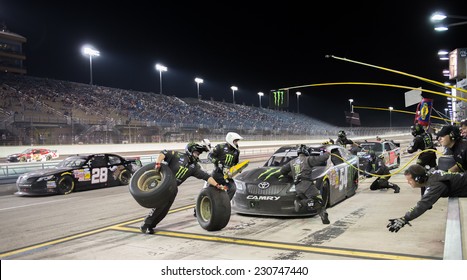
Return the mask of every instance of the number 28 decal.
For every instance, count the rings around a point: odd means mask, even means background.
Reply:
[[[107,182],[108,176],[108,171],[107,167],[104,167],[100,168],[96,168],[92,169],[92,176],[91,183],[94,184],[99,183],[103,183]]]

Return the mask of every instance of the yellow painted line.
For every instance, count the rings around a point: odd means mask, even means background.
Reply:
[[[363,251],[348,249],[343,249],[319,247],[295,244],[280,243],[268,241],[252,240],[237,238],[198,234],[164,231],[156,231],[154,235],[189,239],[225,243],[274,249],[289,250],[320,254],[336,255],[350,257],[372,259],[397,260],[427,260],[436,258],[421,257]],[[0,254],[0,259],[53,245],[103,232],[110,230],[116,230],[129,232],[140,233],[139,228],[125,226],[142,221],[145,218],[140,218],[133,220],[102,228],[50,241],[3,253]],[[174,209],[168,212],[170,213],[177,212],[193,208],[195,205],[190,205]]]
[[[116,229],[121,229],[121,225],[122,226],[139,222],[143,220],[144,218],[137,219],[118,224],[86,232],[69,236],[46,242],[45,242],[30,246],[2,253],[0,253],[0,259],[30,251],[57,244],[80,238],[99,233],[109,230]],[[190,205],[174,209],[169,211],[169,213],[173,213],[192,208],[195,206],[193,205]],[[137,231],[139,232],[139,228]]]
[[[342,249],[319,247],[305,245],[281,243],[268,241],[251,240],[236,238],[207,235],[187,233],[167,231],[155,231],[154,235],[199,240],[215,242],[235,244],[239,245],[252,246],[272,249],[291,250],[312,253],[344,256],[351,257],[373,259],[396,260],[424,260],[435,259],[433,258],[429,258],[382,253],[361,251],[349,249]],[[140,229],[124,227],[114,227],[114,229],[122,230],[124,231],[139,232]]]

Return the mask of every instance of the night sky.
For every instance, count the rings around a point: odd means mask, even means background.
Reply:
[[[162,73],[163,94],[197,98],[195,76],[205,79],[200,86],[200,93],[204,99],[232,102],[231,85],[239,87],[234,96],[236,103],[259,106],[258,91],[269,93],[271,89],[328,82],[366,82],[392,84],[423,88],[444,92],[444,89],[416,79],[364,66],[324,57],[329,54],[400,71],[442,82],[448,81],[441,71],[448,68],[448,62],[439,60],[437,53],[440,49],[450,50],[467,46],[467,25],[453,27],[445,33],[436,33],[428,17],[438,9],[450,15],[467,15],[467,1],[419,1],[374,1],[370,6],[367,1],[348,1],[343,4],[337,1],[284,1],[279,6],[268,2],[253,5],[251,1],[218,1],[210,3],[203,1],[192,1],[188,4],[178,1],[132,1],[108,5],[98,4],[94,1],[40,1],[0,0],[0,22],[5,23],[8,29],[27,38],[25,49],[28,75],[84,83],[89,83],[89,59],[81,54],[83,44],[92,44],[102,55],[93,59],[93,80],[96,85],[159,93],[159,72],[155,70],[155,64],[160,63],[168,67],[168,71]],[[300,89],[300,112],[336,125],[345,126],[344,111],[350,108],[349,98],[355,99],[354,106],[393,107],[400,110],[415,111],[415,105],[405,108],[404,89],[347,85],[343,86],[311,87]],[[389,126],[389,113],[385,111],[355,109],[360,113],[362,126]],[[411,126],[413,115],[392,112],[392,126]],[[423,97],[434,98],[434,109],[444,112],[446,97],[423,93]],[[291,90],[289,111],[297,112],[296,90]],[[268,100],[263,96],[262,104],[268,106]]]

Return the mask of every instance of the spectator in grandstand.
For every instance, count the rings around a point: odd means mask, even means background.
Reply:
[[[210,150],[210,143],[204,139],[202,144],[188,143],[185,149],[185,153],[179,152],[172,150],[165,150],[160,153],[155,164],[155,169],[159,170],[164,160],[175,176],[177,187],[188,178],[192,176],[206,181],[210,184],[222,190],[226,190],[226,187],[222,185],[202,169],[198,162],[200,153],[207,152]],[[167,201],[164,206],[152,209],[140,227],[140,230],[144,233],[152,234],[157,224],[164,219],[173,203],[178,192],[178,188],[171,197],[167,197]],[[179,172],[180,170],[184,170],[184,172]]]
[[[401,188],[397,185],[390,182],[389,181],[391,173],[390,172],[388,167],[386,166],[384,158],[384,154],[380,154],[380,155],[376,157],[374,150],[370,150],[370,154],[374,160],[374,166],[373,170],[375,170],[373,174],[378,176],[378,177],[370,186],[370,190],[387,189],[392,188],[390,189],[394,189],[394,193],[399,193]]]
[[[420,153],[417,160],[417,164],[422,166],[428,170],[432,168],[436,168],[437,164],[436,160],[437,158],[435,151],[428,151],[426,150],[431,150],[435,149],[433,141],[431,134],[426,131],[421,124],[417,123],[411,126],[411,132],[414,137],[412,141],[407,148],[407,152],[411,154],[420,151],[425,151],[425,152]],[[423,196],[425,189],[424,187],[421,187],[421,195]]]
[[[311,179],[313,166],[324,164],[329,157],[329,153],[324,151],[321,155],[311,156],[307,146],[305,145],[301,145],[297,150],[298,157],[292,160],[287,164],[281,167],[280,172],[285,176],[289,176],[293,178],[297,195],[294,201],[295,211],[300,212],[302,208],[311,212],[316,210],[321,218],[323,224],[328,224],[330,223],[324,202],[320,193],[314,182]]]
[[[467,197],[467,176],[457,173],[449,173],[438,170],[427,172],[427,170],[420,165],[414,164],[405,170],[404,174],[409,185],[413,188],[418,188],[425,187],[426,191],[419,202],[417,202],[416,206],[407,211],[403,217],[389,220],[387,227],[391,232],[398,232],[403,227],[411,221],[415,219],[431,208],[433,204],[437,202],[440,197]]]
[[[440,144],[446,148],[446,153],[451,154],[456,162],[448,171],[453,172],[465,172],[467,169],[467,141],[462,138],[459,127],[452,125],[447,125],[442,127],[440,131],[436,135]]]

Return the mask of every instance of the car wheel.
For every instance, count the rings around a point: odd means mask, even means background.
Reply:
[[[46,157],[46,161],[48,161],[52,160],[52,156],[51,155],[47,155]]]
[[[26,162],[27,158],[26,160],[26,157],[22,156],[24,157],[20,157],[19,160],[21,162]]]
[[[324,180],[321,185],[321,194],[323,201],[325,209],[331,206],[332,206],[330,202],[330,185],[328,180]]]
[[[177,184],[172,172],[167,165],[161,165],[160,172],[157,172],[154,167],[154,163],[150,163],[137,170],[131,177],[129,186],[129,190],[134,199],[142,206],[146,208],[157,208],[166,203],[166,198],[171,197],[177,190]]]
[[[128,185],[130,181],[131,177],[131,173],[126,169],[125,169],[121,171],[118,177],[120,185]]]
[[[69,194],[74,191],[75,183],[72,177],[68,175],[64,175],[57,180],[57,190],[58,194],[65,195]]]
[[[228,223],[230,219],[231,213],[231,208],[230,199],[227,192],[223,191],[211,186],[203,188],[198,196],[196,205],[197,213],[197,218],[198,222],[202,228],[208,231],[215,231],[223,229]]]

